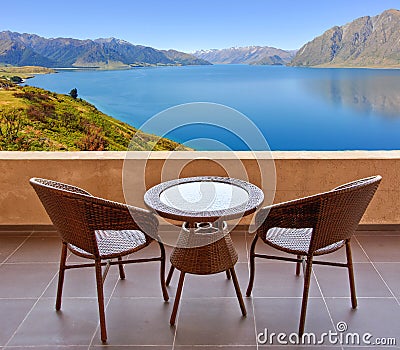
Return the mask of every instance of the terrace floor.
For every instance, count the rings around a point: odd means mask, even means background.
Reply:
[[[170,327],[169,323],[178,277],[176,272],[169,288],[170,301],[165,303],[162,298],[158,276],[159,263],[130,264],[126,266],[126,281],[119,280],[117,267],[111,268],[105,284],[108,345],[102,345],[99,335],[98,314],[94,274],[92,269],[68,270],[65,279],[62,311],[56,312],[54,308],[59,257],[61,244],[57,234],[51,231],[31,232],[0,232],[0,349],[126,349],[132,350],[147,349],[196,349],[200,350],[221,349],[250,350],[263,348],[271,345],[257,345],[257,334],[267,328],[269,332],[290,334],[297,331],[300,311],[302,287],[302,277],[296,277],[294,263],[258,260],[253,296],[245,299],[248,314],[246,318],[242,317],[232,283],[222,274],[210,276],[186,276],[176,327]],[[337,322],[346,322],[348,328],[347,332],[372,333],[372,343],[378,338],[397,338],[396,348],[400,348],[400,231],[358,231],[353,242],[353,255],[359,307],[353,311],[350,306],[347,269],[323,266],[314,266],[306,325],[306,332],[314,332],[318,336],[324,332],[335,331]],[[235,266],[243,295],[247,286],[248,274],[247,256],[252,236],[243,232],[234,232],[233,239],[239,254],[239,263]],[[322,346],[275,346],[280,349],[348,349],[354,347],[329,344],[327,338]],[[139,253],[141,256],[158,252],[158,245],[154,244]],[[344,250],[331,254],[330,259],[344,260]],[[259,244],[259,251],[273,250]],[[69,262],[80,258],[70,255]],[[362,347],[374,349],[377,345]]]

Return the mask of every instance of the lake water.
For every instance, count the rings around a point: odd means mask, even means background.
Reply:
[[[57,74],[39,75],[29,80],[27,84],[66,94],[76,86],[79,96],[94,104],[101,111],[136,127],[140,127],[153,116],[170,107],[191,102],[210,102],[225,105],[242,113],[256,125],[264,136],[272,150],[385,150],[400,149],[400,70],[366,69],[319,69],[272,66],[223,65],[147,68],[118,71],[62,71]],[[185,142],[198,149],[219,150],[223,149],[244,150],[249,148],[245,141],[218,127],[196,123],[188,116],[188,126],[175,129],[166,136],[180,142]],[[144,127],[144,131],[156,134],[160,131],[153,125]],[[196,139],[216,139],[213,143],[202,143]],[[168,124],[170,116],[166,114],[163,123]],[[245,138],[252,138],[251,134],[247,134]],[[215,120],[218,125],[218,114]]]

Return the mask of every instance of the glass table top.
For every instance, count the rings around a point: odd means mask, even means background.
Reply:
[[[160,194],[160,201],[167,206],[184,211],[201,212],[206,211],[225,210],[245,204],[249,199],[249,195],[246,190],[233,184],[219,182],[203,181],[194,181],[196,182],[191,182],[179,184],[169,187]]]

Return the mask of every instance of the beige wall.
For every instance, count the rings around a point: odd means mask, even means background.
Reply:
[[[15,225],[46,224],[50,223],[28,181],[32,177],[43,177],[76,185],[85,189],[95,195],[117,201],[126,201],[130,204],[144,207],[143,196],[146,189],[160,182],[178,177],[209,175],[231,176],[247,180],[263,188],[268,201],[280,202],[328,190],[341,184],[359,178],[379,174],[383,176],[383,181],[364,217],[362,223],[367,224],[400,224],[400,151],[374,152],[348,151],[350,152],[272,152],[273,162],[269,154],[262,152],[171,152],[129,152],[129,161],[125,161],[124,181],[125,197],[122,188],[122,180],[125,152],[0,152],[0,225]],[[276,191],[274,200],[275,179],[273,163],[276,168]]]

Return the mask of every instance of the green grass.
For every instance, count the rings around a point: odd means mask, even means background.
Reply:
[[[141,132],[131,126],[105,114],[89,103],[83,100],[33,87],[11,85],[6,81],[0,79],[0,150],[45,151],[64,151],[95,150],[124,151],[128,149],[133,150],[187,150],[188,148],[170,140]]]

